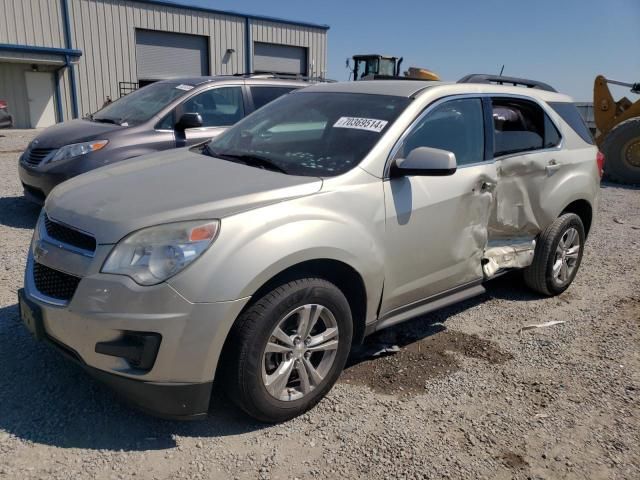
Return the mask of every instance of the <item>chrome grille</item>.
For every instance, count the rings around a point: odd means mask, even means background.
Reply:
[[[55,299],[65,301],[71,300],[80,282],[80,278],[48,267],[34,261],[33,266],[33,278],[36,289],[42,294]]]
[[[26,164],[34,167],[39,165],[49,155],[57,149],[51,148],[31,148],[24,153],[23,159]]]
[[[91,236],[75,229],[54,221],[50,219],[46,213],[44,215],[44,226],[49,237],[58,241],[77,248],[91,252],[95,252],[96,246],[96,240]]]

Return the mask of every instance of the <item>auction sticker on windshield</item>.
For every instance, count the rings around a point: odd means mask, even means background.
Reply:
[[[376,119],[357,117],[340,117],[332,127],[339,128],[349,128],[370,131],[378,133],[382,131],[389,121]]]
[[[189,91],[194,88],[193,86],[185,84],[182,84],[178,85],[174,88],[186,91]]]

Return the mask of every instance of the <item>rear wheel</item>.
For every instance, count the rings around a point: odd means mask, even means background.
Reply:
[[[580,265],[585,241],[584,227],[580,217],[572,213],[568,213],[561,216],[542,232],[536,243],[533,263],[524,270],[525,283],[534,290],[545,295],[557,295],[565,291],[574,279]]]
[[[226,383],[230,388],[230,398],[247,413],[256,419],[267,422],[280,422],[294,417],[313,407],[332,387],[344,367],[350,348],[352,336],[352,322],[349,304],[340,290],[333,284],[323,279],[306,278],[284,284],[267,293],[252,304],[238,319],[231,332],[228,344],[225,348]]]
[[[634,118],[622,122],[609,132],[602,145],[602,149],[606,159],[605,166],[605,173],[612,180],[619,183],[628,184],[640,184],[640,118]]]

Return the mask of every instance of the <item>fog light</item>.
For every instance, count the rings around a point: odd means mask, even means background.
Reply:
[[[160,334],[156,333],[132,332],[124,332],[123,336],[119,339],[107,342],[100,342],[96,344],[95,349],[96,353],[122,358],[126,360],[132,368],[149,371],[154,365],[162,338]]]

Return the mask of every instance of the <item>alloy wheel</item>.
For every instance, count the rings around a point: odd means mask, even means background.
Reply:
[[[581,247],[580,240],[580,236],[576,228],[571,227],[564,232],[561,237],[556,250],[552,271],[553,278],[559,285],[563,285],[569,282],[577,265]]]
[[[282,401],[297,400],[305,396],[320,385],[333,366],[337,354],[339,333],[335,317],[329,309],[319,304],[307,304],[296,308],[284,316],[277,324],[272,332],[264,349],[262,367],[262,378],[264,386],[271,396]]]

